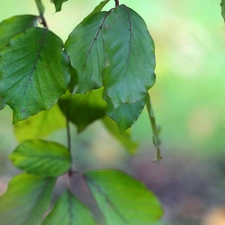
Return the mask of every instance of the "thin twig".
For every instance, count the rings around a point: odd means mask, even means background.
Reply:
[[[69,121],[70,120],[66,119],[66,123],[67,137],[67,144],[69,152],[71,153],[71,135]]]
[[[66,123],[67,139],[67,147],[70,154],[71,154],[71,133],[70,126],[68,118],[66,118]],[[72,180],[75,173],[74,168],[73,170],[73,166],[71,166],[71,167],[67,173],[67,186],[70,191],[72,191]]]
[[[42,15],[39,16],[39,17],[41,21],[40,23],[42,24],[44,28],[48,29],[48,26],[44,16]]]
[[[119,0],[115,0],[115,7],[118,7],[119,5]]]

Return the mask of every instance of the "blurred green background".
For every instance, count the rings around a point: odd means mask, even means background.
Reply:
[[[163,160],[156,164],[152,163],[155,152],[152,142],[152,133],[146,110],[144,110],[141,116],[132,128],[133,139],[140,143],[138,152],[134,157],[127,154],[117,141],[110,137],[99,122],[94,123],[85,132],[78,136],[74,127],[72,133],[74,159],[77,169],[81,171],[100,168],[118,168],[128,172],[145,182],[148,187],[153,190],[163,203],[165,210],[164,220],[166,225],[225,225],[225,219],[225,182],[224,178],[225,170],[225,108],[224,104],[225,82],[225,26],[220,13],[220,1],[192,0],[185,1],[171,0],[159,0],[155,1],[145,0],[120,0],[120,2],[132,8],[143,17],[155,42],[157,65],[156,71],[157,77],[156,85],[150,90],[156,118],[162,129],[161,135]],[[70,0],[64,4],[62,12],[54,14],[54,7],[49,0],[42,0],[46,5],[46,16],[49,27],[65,41],[72,30],[100,2],[96,0]],[[0,194],[6,189],[8,180],[17,172],[6,158],[17,144],[13,131],[12,120],[12,111],[7,106],[0,114]],[[18,14],[38,14],[33,0],[9,0],[0,2],[0,21]],[[66,135],[64,129],[51,134],[50,139],[65,143]],[[114,7],[114,1],[111,1],[106,9]]]

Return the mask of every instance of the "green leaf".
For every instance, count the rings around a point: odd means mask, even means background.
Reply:
[[[82,132],[86,127],[94,121],[105,116],[105,112],[106,104],[104,100],[102,98],[102,89],[98,89],[96,90],[90,91],[83,95],[84,94],[79,94],[73,95],[69,97],[62,97],[59,102],[59,105],[62,111],[67,118],[78,127],[78,132]]]
[[[157,150],[156,153],[155,160],[153,161],[160,161],[158,160],[162,159],[160,147],[160,143],[161,143],[159,138],[160,128],[157,126],[156,121],[153,110],[150,97],[149,93],[148,92],[146,103],[149,116],[150,120],[153,133],[153,142]]]
[[[49,110],[40,112],[39,114],[31,117],[24,121],[21,121],[15,124],[14,129],[16,137],[19,142],[21,142],[25,140],[39,138],[45,137],[52,133],[54,131],[58,129],[64,128],[66,127],[66,123],[65,118],[59,108],[58,104],[56,104]]]
[[[106,114],[116,122],[118,126],[121,133],[125,133],[123,132],[130,127],[138,118],[142,111],[145,105],[146,101],[146,96],[141,99],[140,100],[133,103],[121,104],[117,103],[119,104],[115,107],[115,106],[112,101],[108,98],[105,98],[107,105]]]
[[[221,5],[221,14],[225,22],[225,0],[221,0],[220,7]]]
[[[104,48],[106,56],[108,62],[103,74],[104,86],[104,98],[107,103],[107,115],[116,121],[121,132],[122,132],[129,128],[138,118],[145,104],[147,91],[154,85],[155,81],[155,72],[154,74],[155,65],[154,44],[144,21],[136,12],[124,5],[120,5],[109,14],[105,20],[103,27]]]
[[[13,164],[15,166],[29,173],[39,175],[43,177],[56,177],[63,174],[67,172],[71,166],[71,156],[67,148],[60,144],[53,142],[42,140],[27,140],[20,144],[9,157]]]
[[[35,0],[38,10],[40,15],[43,15],[45,11],[44,4],[43,6],[42,0]]]
[[[104,7],[110,0],[106,0],[102,1],[99,5],[97,5],[93,11],[92,10],[91,14],[88,15],[88,17],[91,17],[96,13],[102,12],[101,11]]]
[[[69,62],[66,54],[62,51],[63,45],[62,40],[50,31],[46,29],[36,27],[28,29],[26,33],[22,33],[13,38],[10,42],[0,53],[0,96],[4,99],[4,103],[8,104],[14,110],[13,123],[26,119],[39,112],[51,108],[56,103],[59,98],[66,90],[70,80],[69,67]]]
[[[153,193],[148,190],[143,184],[132,177],[123,173],[119,171],[113,170],[104,170],[102,171],[93,171],[85,173],[86,182],[93,195],[96,200],[99,207],[103,213],[107,225],[154,225],[158,221],[159,221],[163,214],[163,211],[161,205],[158,200]]]
[[[10,182],[7,190],[0,198],[0,225],[40,225],[43,216],[49,206],[51,198],[51,194],[55,183],[55,179],[51,178],[44,178],[46,179],[40,177],[27,174],[22,174],[13,178]]]
[[[78,83],[75,88],[74,92],[83,94],[90,90],[95,89],[102,87],[102,73],[105,66],[105,62],[103,46],[102,33],[102,28],[104,21],[108,14],[107,12],[99,12],[101,13],[96,13],[92,16],[85,19],[74,29],[67,40],[65,44],[65,48],[70,58],[72,67],[76,69],[77,74],[78,78]]]
[[[30,15],[22,15],[18,16],[15,16],[5,20],[0,23],[0,51],[6,46],[13,37],[31,27],[36,23],[37,17],[38,16]]]
[[[67,0],[53,0],[53,2],[55,6],[56,12],[57,12],[61,11],[62,5],[64,2],[69,1]]]
[[[95,221],[93,219],[90,211],[69,191],[65,191],[61,196],[55,204],[52,210],[44,220],[42,225],[54,225],[58,224],[63,225],[96,225]]]
[[[136,153],[137,147],[137,143],[131,140],[131,134],[130,130],[126,130],[122,135],[120,132],[120,130],[119,130],[117,125],[112,119],[107,116],[105,116],[102,120],[103,123],[108,131],[123,145],[130,154],[132,154]]]

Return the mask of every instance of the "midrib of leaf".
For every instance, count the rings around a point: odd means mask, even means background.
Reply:
[[[39,198],[37,198],[35,204],[33,204],[33,205],[30,209],[29,207],[31,213],[32,212],[33,212],[36,206],[37,207],[37,205],[36,205],[38,200],[40,199],[40,196],[42,196],[44,191],[45,191],[47,185],[49,185],[49,181],[50,183],[49,178],[46,178],[49,179],[45,181],[44,183],[41,187],[39,186],[34,190],[33,191],[39,190],[39,193],[35,196],[39,196]],[[31,214],[27,215],[25,222],[26,221],[27,221]],[[30,196],[31,200],[29,201],[33,202],[33,196]]]
[[[127,73],[127,69],[129,62],[130,57],[132,42],[132,26],[131,22],[130,13],[128,9],[127,8],[126,6],[126,10],[128,15],[129,29],[128,28],[130,36],[129,43],[129,48],[128,52],[126,65],[124,75],[125,77]]]
[[[42,197],[44,190],[45,192],[46,187],[49,183],[49,181],[47,181],[41,186],[43,187],[38,189],[40,190],[41,188],[41,190],[38,195],[40,197],[36,200],[38,201],[40,198],[41,195]],[[36,208],[34,207],[39,207],[35,204],[34,204],[31,211],[32,211]],[[27,218],[31,217],[30,216],[29,214]],[[49,179],[48,177],[47,179]]]
[[[71,192],[68,192],[67,197],[69,208],[69,225],[70,225],[74,224],[72,223],[73,219],[73,211],[72,202],[72,198],[70,198],[69,193]]]
[[[104,195],[104,197],[106,201],[118,215],[125,224],[129,225],[128,221],[127,221],[119,211],[116,206],[112,203],[107,195],[108,194],[105,194],[103,190],[96,184],[91,179],[86,177],[86,179],[90,181],[92,184],[103,197]],[[90,191],[92,192],[91,189]]]
[[[99,35],[102,30],[102,27],[107,17],[110,13],[112,11],[108,11],[110,12],[107,12],[102,21],[99,27],[98,28],[98,29],[94,38],[93,39],[89,49],[88,50],[85,60],[85,61],[81,75],[82,76],[84,72],[85,68],[87,64],[88,57],[89,57],[93,47],[95,43],[96,42]]]
[[[34,158],[46,158],[47,157],[53,159],[57,159],[67,161],[67,158],[58,156],[43,155],[28,154],[24,154],[26,153],[22,154],[19,154],[19,156],[36,157]]]
[[[26,91],[32,76],[35,70],[36,66],[38,60],[42,49],[43,49],[44,41],[45,41],[48,30],[49,29],[44,29],[44,31],[40,46],[39,50],[38,51],[37,55],[35,59],[34,64],[31,70],[27,83],[25,86],[25,91],[24,89],[23,97],[26,93]]]

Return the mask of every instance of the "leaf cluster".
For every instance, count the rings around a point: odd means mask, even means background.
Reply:
[[[58,177],[65,174],[71,179],[75,175],[82,177],[97,203],[104,217],[105,223],[111,225],[161,224],[162,208],[156,197],[142,184],[132,177],[120,171],[114,170],[93,171],[77,174],[72,168],[72,160],[70,142],[67,148],[61,144],[41,139],[57,129],[67,127],[69,139],[69,122],[73,123],[80,133],[96,120],[101,120],[108,131],[131,153],[135,153],[137,145],[131,138],[130,128],[140,115],[146,104],[153,132],[153,142],[157,149],[156,160],[161,158],[160,149],[159,130],[156,124],[148,90],[155,84],[155,63],[154,44],[144,21],[140,15],[126,5],[120,5],[116,0],[116,7],[108,11],[103,11],[104,6],[111,0],[103,1],[72,31],[65,43],[57,35],[50,31],[44,16],[45,10],[42,0],[35,0],[40,15],[23,15],[15,16],[0,22],[0,110],[7,104],[13,111],[13,121],[17,138],[20,143],[9,157],[14,166],[26,172],[15,177],[10,181],[8,189],[0,198],[0,225],[16,225],[87,224],[97,224],[89,209],[80,202],[69,187],[59,198],[49,213],[45,216],[50,204],[53,188]],[[65,0],[52,0],[55,6],[56,12],[60,11]]]

